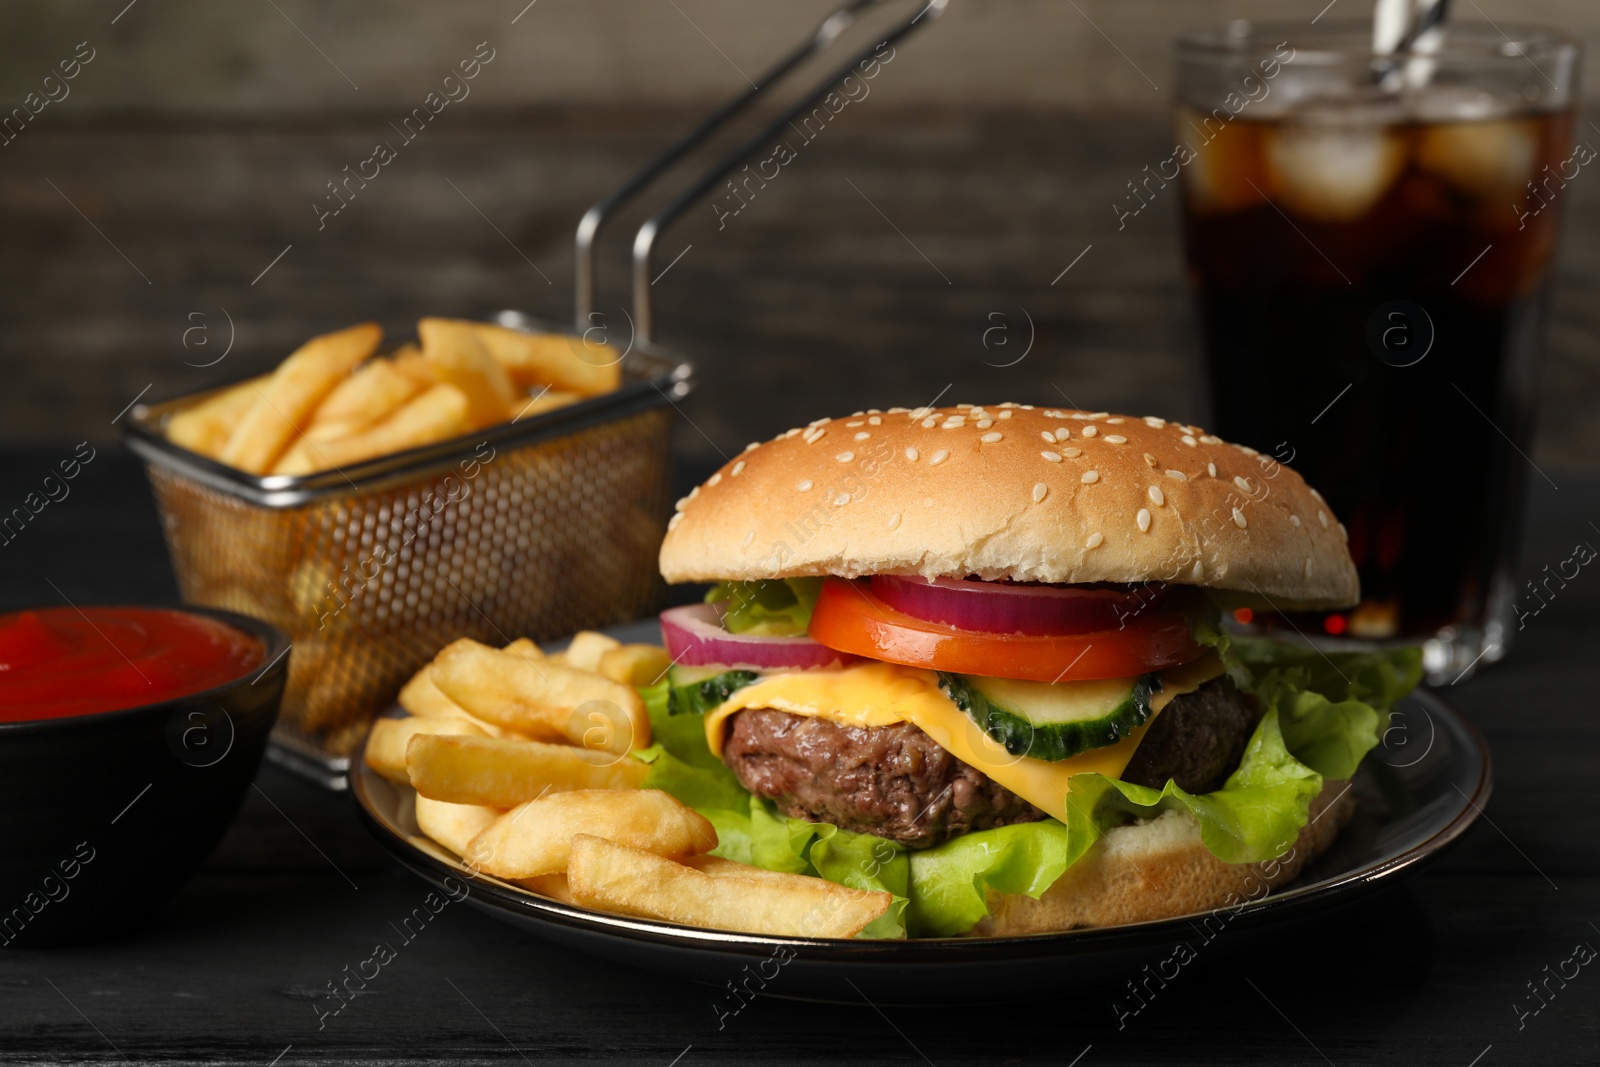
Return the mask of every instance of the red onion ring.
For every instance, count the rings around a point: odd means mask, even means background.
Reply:
[[[917,577],[877,575],[869,579],[873,593],[892,608],[919,619],[981,632],[1044,635],[1094,632],[1116,628],[1124,619],[1137,617],[1168,591],[1164,586],[1153,584],[1148,588],[1135,591],[1116,589],[1042,585],[944,578],[930,580]]]
[[[716,665],[762,669],[807,669],[847,666],[860,658],[833,650],[804,635],[779,636],[730,633],[721,627],[722,611],[715,604],[695,604],[673,608],[660,614],[660,622],[665,649],[674,663],[690,666]]]

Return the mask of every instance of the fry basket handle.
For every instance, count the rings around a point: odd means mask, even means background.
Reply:
[[[803,41],[761,74],[756,82],[712,113],[681,140],[668,147],[587,211],[577,227],[575,242],[575,326],[580,331],[589,327],[595,292],[595,244],[601,227],[621,207],[807,59],[827,49],[862,11],[889,0],[845,0]],[[891,28],[883,40],[859,52],[758,133],[741,144],[653,216],[636,233],[633,250],[634,337],[647,344],[653,337],[653,307],[650,295],[650,272],[655,241],[666,227],[752,153],[830,91],[879,48],[897,40],[942,14],[949,0],[926,0],[913,16]]]

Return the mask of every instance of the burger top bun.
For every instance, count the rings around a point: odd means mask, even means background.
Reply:
[[[1316,490],[1269,456],[1165,419],[1009,404],[860,412],[847,418],[819,420],[748,448],[678,503],[659,557],[662,574],[670,582],[891,574],[1079,584],[1159,581],[1221,590],[1227,603],[1287,610],[1344,607],[1358,601],[1358,580],[1341,525]]]

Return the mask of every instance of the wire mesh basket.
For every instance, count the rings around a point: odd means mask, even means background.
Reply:
[[[670,509],[669,399],[688,394],[690,366],[653,348],[629,353],[621,390],[569,407],[357,466],[300,477],[248,475],[171,444],[162,430],[168,417],[212,395],[205,393],[138,407],[128,429],[128,445],[145,460],[182,597],[187,602],[241,612],[271,622],[290,635],[293,648],[283,710],[273,738],[274,757],[335,786],[373,715],[392,703],[401,685],[444,646],[461,635],[497,645],[525,635],[538,641],[638,617],[655,606],[661,590],[655,556]],[[531,320],[502,314],[502,325],[529,325]]]

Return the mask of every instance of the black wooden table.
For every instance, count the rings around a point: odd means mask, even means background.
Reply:
[[[313,1004],[424,898],[425,884],[391,862],[358,826],[350,802],[267,766],[225,841],[159,920],[112,943],[62,950],[0,953],[0,1062],[269,1063],[559,1063],[606,1059],[655,1065],[764,1062],[921,1063],[1219,1063],[1572,1064],[1600,1062],[1600,969],[1588,966],[1564,983],[1548,978],[1583,943],[1600,947],[1599,709],[1594,696],[1594,647],[1600,633],[1600,576],[1584,571],[1525,626],[1511,660],[1446,693],[1478,722],[1492,745],[1498,782],[1487,818],[1425,875],[1320,922],[1212,947],[1120,1029],[1108,995],[1037,1001],[1048,989],[1018,988],[1016,1002],[926,1009],[846,1003],[838,1007],[758,999],[736,1015],[720,1019],[713,990],[630,970],[558,949],[460,906],[449,906],[336,1016],[320,1019]],[[1,550],[0,609],[55,601],[48,579],[73,599],[147,601],[175,596],[148,493],[135,463],[107,448],[88,466],[72,493]],[[1534,489],[1523,576],[1567,558],[1576,542],[1600,543],[1600,482],[1554,473],[1560,490]],[[19,498],[57,456],[15,450],[0,457],[0,493]]]

